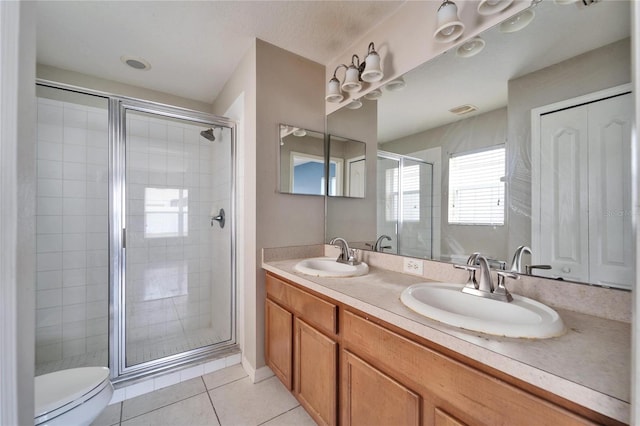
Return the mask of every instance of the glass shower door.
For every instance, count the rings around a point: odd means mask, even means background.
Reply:
[[[181,354],[197,353],[202,348],[213,348],[233,340],[232,209],[232,128],[125,108],[124,138],[125,142],[125,222],[124,315],[123,319],[125,368],[151,363]]]

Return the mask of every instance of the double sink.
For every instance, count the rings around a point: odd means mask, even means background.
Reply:
[[[461,292],[465,285],[453,283],[425,282],[410,286],[401,293],[400,300],[404,305],[421,315],[448,325],[467,330],[505,337],[539,339],[555,337],[564,334],[565,326],[557,312],[548,306],[529,298],[512,294],[513,300],[508,302],[478,296]],[[370,271],[366,262],[353,265],[337,262],[335,258],[327,257],[303,259],[294,266],[296,271],[309,276],[331,278],[350,278],[364,276]]]

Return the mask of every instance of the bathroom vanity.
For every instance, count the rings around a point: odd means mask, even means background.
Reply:
[[[268,365],[319,424],[403,424],[447,425],[500,424],[536,425],[547,424],[623,424],[629,422],[628,392],[630,371],[629,364],[630,327],[626,322],[609,320],[565,310],[559,310],[569,330],[563,336],[542,340],[509,339],[456,329],[418,315],[400,303],[399,295],[406,286],[425,281],[424,278],[372,267],[368,275],[350,278],[325,278],[308,276],[295,272],[294,267],[298,260],[266,260],[262,266],[266,270],[265,355]]]

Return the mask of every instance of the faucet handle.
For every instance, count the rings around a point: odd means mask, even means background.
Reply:
[[[521,277],[514,273],[507,271],[497,271],[498,281],[497,285],[494,291],[494,294],[501,295],[509,302],[510,302],[514,299],[506,287],[505,282],[507,278],[515,279],[519,279]]]
[[[465,270],[470,272],[474,272],[478,270],[480,268],[479,266],[464,264],[453,264],[453,267],[457,269]]]

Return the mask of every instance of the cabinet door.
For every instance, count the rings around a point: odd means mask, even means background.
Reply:
[[[444,411],[436,407],[434,414],[434,425],[437,426],[466,426],[466,425]]]
[[[342,425],[418,425],[420,421],[420,397],[397,381],[383,373],[350,352],[342,350],[342,383],[341,387],[342,403]]]
[[[295,353],[294,357],[295,371],[295,386],[294,391],[298,399],[318,424],[323,425],[335,425],[337,421],[337,343],[296,317],[295,322]]]
[[[292,349],[293,333],[292,326],[293,315],[267,298],[265,308],[265,354],[267,365],[272,369],[275,374],[289,390],[292,390],[292,365],[293,353]]]

